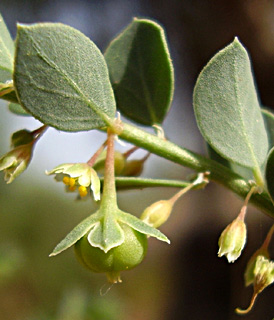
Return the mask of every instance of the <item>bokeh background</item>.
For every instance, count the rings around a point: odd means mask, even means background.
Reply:
[[[213,319],[232,320],[240,318],[233,312],[236,307],[247,307],[253,289],[244,287],[243,272],[250,255],[259,247],[272,223],[271,219],[250,206],[247,217],[248,242],[241,259],[229,266],[225,259],[217,259],[217,241],[222,229],[236,216],[243,202],[230,192],[212,183],[204,190],[189,193],[177,203],[171,219],[160,229],[171,239],[171,246],[150,238],[147,257],[139,267],[122,275],[123,283],[109,288],[104,275],[95,275],[84,269],[77,262],[71,249],[54,258],[47,257],[55,245],[80,221],[97,207],[91,201],[75,202],[73,195],[64,193],[63,186],[46,176],[44,172],[63,162],[85,162],[104,140],[104,134],[95,132],[69,134],[50,129],[37,144],[33,160],[28,170],[9,186],[5,184],[1,173],[0,188],[0,319],[9,320],[173,320]],[[88,36],[104,51],[110,40],[126,26],[134,16],[151,18],[160,22],[165,28],[175,69],[176,83],[174,103],[164,123],[164,128],[168,138],[178,144],[197,152],[205,153],[204,144],[196,126],[192,108],[192,93],[195,81],[201,69],[214,54],[238,36],[250,53],[260,98],[263,105],[274,108],[274,2],[267,0],[224,1],[196,0],[92,0],[30,1],[0,0],[0,10],[12,35],[16,36],[16,22],[29,23],[44,21],[62,22],[78,29]],[[147,205],[160,199],[166,199],[177,190],[158,188],[123,192],[119,193],[119,204],[123,210],[139,215]],[[0,135],[0,155],[9,150],[9,137],[15,131],[23,128],[34,129],[40,125],[37,121],[9,113],[6,104],[1,102]],[[186,179],[190,171],[152,155],[146,164],[143,176],[165,178]],[[254,310],[244,319],[251,320],[274,318],[274,288],[269,287],[259,297]],[[130,147],[117,146],[123,151]],[[141,151],[135,156],[142,157]]]

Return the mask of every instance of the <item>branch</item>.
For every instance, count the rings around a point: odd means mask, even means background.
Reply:
[[[209,171],[210,173],[209,179],[218,183],[224,186],[232,191],[242,198],[245,198],[250,189],[250,183],[228,168],[215,161],[180,147],[173,143],[148,133],[143,130],[129,124],[123,123],[124,128],[122,132],[119,136],[120,138],[149,151],[154,154],[199,172]],[[272,218],[274,218],[274,207],[267,192],[265,191],[260,194],[254,194],[252,197],[250,202]]]

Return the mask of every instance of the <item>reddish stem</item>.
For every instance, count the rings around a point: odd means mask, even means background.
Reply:
[[[95,163],[98,158],[105,148],[107,144],[107,139],[101,146],[94,154],[87,162],[87,164],[91,166],[92,167]]]

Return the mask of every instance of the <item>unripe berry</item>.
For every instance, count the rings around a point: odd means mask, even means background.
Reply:
[[[106,253],[99,248],[92,246],[87,239],[88,233],[76,243],[74,247],[77,258],[83,265],[92,271],[98,273],[107,273],[109,281],[114,283],[120,281],[119,274],[120,276],[120,271],[131,269],[140,264],[144,258],[147,250],[147,236],[133,229],[127,225],[123,224],[121,226],[124,232],[125,240],[121,245],[113,248]]]

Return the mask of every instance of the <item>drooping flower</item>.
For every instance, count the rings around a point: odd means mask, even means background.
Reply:
[[[84,197],[92,191],[95,201],[100,200],[100,181],[98,176],[95,170],[91,166],[86,163],[65,163],[67,164],[62,164],[56,167],[52,170],[45,173],[49,175],[55,174],[55,179],[58,181],[62,181],[66,186],[66,191],[75,191],[77,188],[81,198]]]
[[[241,218],[237,217],[236,219],[225,228],[220,237],[218,242],[219,246],[218,256],[221,257],[224,255],[227,257],[228,262],[233,262],[238,259],[245,245],[247,232],[245,223]]]
[[[10,183],[24,171],[25,171],[32,157],[33,143],[27,143],[29,144],[20,145],[4,155],[0,158],[0,171],[4,171],[5,172],[5,176],[4,178],[7,183]]]

